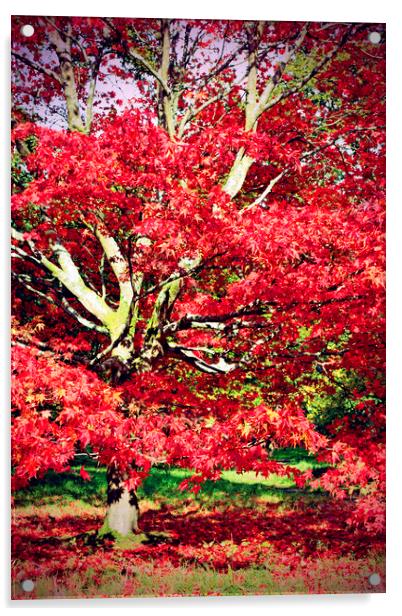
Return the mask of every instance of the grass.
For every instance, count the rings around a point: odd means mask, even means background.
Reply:
[[[294,570],[292,576],[270,571],[269,566],[265,568],[251,567],[235,571],[220,572],[199,567],[188,568],[182,567],[174,567],[160,568],[151,563],[148,568],[122,572],[117,568],[110,568],[100,574],[95,570],[90,568],[84,573],[74,573],[66,579],[60,576],[38,578],[35,585],[34,598],[49,598],[142,597],[177,596],[226,596],[292,594],[373,592],[368,578],[371,572],[381,570],[384,565],[377,557],[371,556],[362,564],[345,557],[337,561],[325,558],[306,572],[306,567],[300,566]],[[12,592],[14,598],[27,598],[19,582],[13,581]]]
[[[280,502],[292,499],[292,491],[299,493],[292,478],[272,474],[267,479],[252,472],[238,473],[234,471],[223,471],[221,480],[207,481],[203,484],[201,492],[196,496],[191,492],[179,490],[179,483],[192,475],[192,471],[180,468],[154,467],[138,492],[139,499],[150,498],[169,503],[190,499],[212,503],[216,501],[235,499],[238,503],[250,502],[250,498],[259,498],[268,502]],[[79,475],[79,466],[72,467],[72,472],[60,474],[49,472],[43,480],[34,480],[29,487],[16,493],[15,498],[16,505],[24,507],[39,502],[50,502],[57,496],[63,497],[64,502],[80,501],[91,506],[101,506],[105,503],[107,485],[105,468],[97,467],[91,459],[85,465],[91,476],[91,481],[85,483]],[[273,457],[276,461],[282,461],[302,471],[323,466],[302,449],[284,449],[275,451]]]

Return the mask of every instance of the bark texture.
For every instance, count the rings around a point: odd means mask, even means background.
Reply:
[[[139,532],[138,522],[139,516],[138,500],[134,490],[128,490],[124,484],[125,476],[120,473],[116,467],[113,465],[107,469],[107,497],[108,509],[106,519],[108,530],[122,536],[126,536],[133,532],[135,533]]]

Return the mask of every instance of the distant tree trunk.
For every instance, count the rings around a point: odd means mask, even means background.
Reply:
[[[86,132],[80,113],[79,102],[74,72],[74,69],[71,52],[71,25],[70,23],[64,37],[56,30],[51,31],[49,36],[59,60],[60,68],[61,83],[64,92],[66,103],[68,127],[72,131]]]
[[[133,532],[139,532],[138,522],[139,516],[138,500],[134,490],[128,490],[124,483],[126,476],[121,474],[114,464],[107,468],[107,498],[108,508],[105,521],[107,529],[113,533],[118,533],[119,535],[126,536]]]

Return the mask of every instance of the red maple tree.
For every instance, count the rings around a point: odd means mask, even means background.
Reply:
[[[13,483],[17,489],[50,469],[63,472],[79,452],[86,452],[108,468],[109,529],[126,534],[137,527],[136,489],[154,464],[172,464],[195,470],[184,486],[197,490],[205,479],[216,479],[227,468],[294,475],[299,484],[319,485],[338,498],[357,498],[353,522],[377,530],[383,526],[385,469],[384,450],[384,45],[369,43],[370,25],[125,19],[31,18],[36,33],[28,43],[19,32],[24,19],[13,19],[14,102],[12,227],[13,275]],[[316,480],[272,459],[271,452],[281,446],[302,446],[332,466]],[[331,396],[341,387],[347,390],[349,405],[319,426],[307,411],[310,392]],[[81,478],[91,479],[82,466]],[[118,94],[130,90],[129,100]]]

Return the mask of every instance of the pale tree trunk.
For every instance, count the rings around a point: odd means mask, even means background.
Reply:
[[[128,489],[125,483],[128,478],[128,473],[120,470],[112,463],[107,469],[107,511],[104,524],[101,530],[101,534],[108,533],[112,533],[115,538],[126,537],[134,533],[141,532],[138,525],[139,515],[138,499],[135,490]],[[119,380],[120,382],[128,375],[124,371],[124,369],[130,370],[124,360],[116,354],[105,362],[115,361],[120,362],[115,366],[110,366],[113,371],[111,380],[116,384]],[[137,373],[151,370],[151,363],[137,357],[135,368]]]
[[[232,198],[238,194],[244,183],[251,165],[254,163],[254,159],[244,153],[246,151],[242,147],[237,154],[236,158],[229,173],[223,186],[223,190]]]
[[[64,37],[56,30],[52,30],[49,36],[59,60],[60,68],[61,83],[64,93],[66,102],[68,127],[72,131],[86,132],[80,113],[79,103],[71,54],[71,42],[70,38],[71,32],[71,24],[69,24],[68,29]]]
[[[258,117],[257,112],[257,100],[258,96],[257,91],[257,50],[264,26],[263,21],[250,26],[249,35],[249,50],[248,63],[249,67],[246,90],[247,93],[245,115],[245,130],[248,132],[255,132],[257,127],[257,121]],[[240,191],[244,183],[250,168],[254,162],[253,158],[245,154],[245,150],[242,146],[238,152],[235,160],[222,189],[233,199]]]
[[[99,534],[111,533],[115,539],[129,536],[133,533],[139,533],[140,531],[138,524],[139,520],[139,514],[138,499],[135,490],[128,489],[125,482],[128,480],[128,472],[120,471],[115,464],[111,464],[107,469],[107,510],[105,520],[102,528]],[[124,352],[121,357],[117,351],[119,347],[114,348],[114,354],[103,363],[103,371],[105,377],[105,372],[110,371],[108,380],[114,384],[118,384],[126,378],[133,370],[137,373],[150,371],[152,368],[151,362],[145,358],[137,357],[135,361],[131,355],[131,363],[127,365],[127,356]]]
[[[167,88],[169,81],[170,61],[170,43],[169,20],[163,19],[161,23],[161,53],[159,75],[161,80],[158,84],[158,110],[159,122],[167,131],[172,140],[175,135],[175,125],[174,94]]]
[[[246,91],[245,123],[244,128],[246,132],[254,133],[257,129],[258,120],[267,109],[275,103],[271,98],[277,85],[281,78],[286,67],[300,48],[306,36],[308,24],[303,27],[294,43],[288,47],[273,75],[268,81],[260,95],[257,88],[258,78],[258,48],[264,29],[264,21],[256,24],[250,24],[248,32],[249,36],[248,73]],[[240,148],[230,171],[223,186],[223,190],[233,199],[242,188],[254,159],[246,154],[244,148]]]
[[[138,500],[134,490],[129,490],[125,485],[126,475],[119,472],[115,465],[111,465],[107,470],[107,500],[108,508],[105,521],[106,530],[118,536],[125,536],[139,532],[138,522],[139,516]]]
[[[135,358],[131,335],[114,348],[113,353],[101,366],[104,377],[109,370],[108,380],[116,385],[132,372],[143,373],[152,370],[152,363],[163,354],[163,345],[161,341],[161,325],[166,317],[170,312],[181,288],[181,280],[173,280],[165,285],[158,295],[153,312],[146,328],[144,344],[141,354]],[[115,465],[110,465],[107,471],[107,498],[108,508],[103,529],[119,536],[127,536],[134,532],[139,532],[138,522],[139,516],[138,500],[134,490],[129,490],[125,484],[129,474],[118,471]]]

